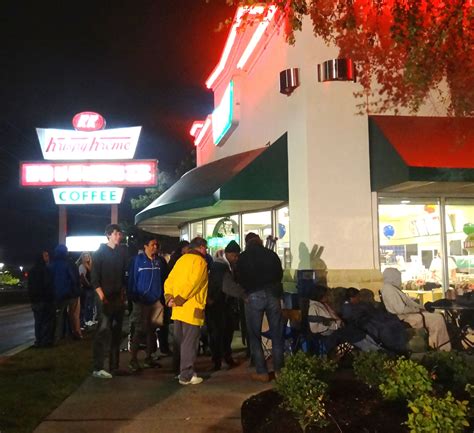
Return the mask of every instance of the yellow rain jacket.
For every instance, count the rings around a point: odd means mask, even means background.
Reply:
[[[176,306],[172,308],[172,320],[178,320],[193,325],[202,326],[204,323],[204,311],[206,303],[208,288],[208,272],[206,260],[197,252],[192,251],[179,258],[165,282],[164,291],[166,303],[173,297]]]

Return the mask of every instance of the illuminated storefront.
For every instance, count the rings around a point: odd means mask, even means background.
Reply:
[[[418,117],[411,116],[401,107],[395,115],[376,116],[359,114],[353,94],[361,89],[355,80],[350,59],[338,59],[338,50],[314,38],[309,20],[296,35],[296,45],[287,45],[275,9],[260,9],[256,6],[250,9],[250,20],[255,16],[259,24],[236,31],[244,12],[239,9],[219,62],[205,84],[214,91],[215,111],[195,122],[191,130],[197,150],[197,166],[147,208],[136,216],[136,224],[144,229],[165,234],[179,234],[187,240],[199,234],[209,239],[214,248],[221,247],[228,236],[241,241],[247,232],[256,230],[263,238],[270,235],[278,238],[276,249],[286,269],[315,269],[326,275],[330,286],[366,287],[378,291],[382,282],[381,271],[387,266],[398,266],[403,272],[403,279],[410,287],[435,277],[440,290],[468,282],[472,264],[470,257],[474,247],[474,219],[470,216],[474,198],[474,120],[442,117],[445,111],[443,106],[422,106]],[[317,76],[318,67],[345,63],[348,76]],[[452,280],[445,281],[451,261],[450,255],[457,265]],[[441,265],[441,274],[430,271],[432,260]],[[225,233],[215,236],[219,223]]]

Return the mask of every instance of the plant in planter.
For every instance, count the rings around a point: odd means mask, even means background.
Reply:
[[[385,366],[390,366],[389,357],[385,352],[379,351],[372,351],[370,352],[360,352],[356,354],[353,363],[353,368],[355,376],[361,381],[370,387],[377,387],[386,380],[386,375],[387,375]]]
[[[420,396],[414,400],[408,402],[408,406],[411,412],[408,416],[408,420],[405,424],[410,428],[410,433],[437,432],[462,433],[469,424],[467,420],[468,405],[468,401],[456,401],[449,391],[443,399],[429,394],[425,394]]]
[[[313,425],[322,426],[327,425],[325,400],[328,386],[324,380],[329,378],[330,374],[335,371],[336,365],[331,361],[305,354],[304,352],[299,352],[294,355],[286,359],[286,363],[277,379],[276,386],[276,390],[283,398],[283,406],[294,413],[304,431],[308,425]]]
[[[379,386],[381,392],[384,399],[391,400],[403,400],[411,398],[415,398],[421,395],[432,392],[432,383],[428,372],[425,367],[413,361],[401,357],[394,363],[389,362],[384,364],[384,368],[386,371],[386,376],[383,381]]]

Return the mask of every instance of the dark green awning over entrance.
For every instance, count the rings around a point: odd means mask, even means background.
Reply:
[[[397,192],[423,194],[474,194],[474,118],[398,116],[369,116],[370,165],[371,169],[371,190],[379,192]]]
[[[273,207],[288,201],[288,162],[287,135],[285,134],[269,147],[261,148],[233,155],[196,168],[188,172],[176,183],[145,209],[135,216],[135,223],[143,229],[164,234],[176,234],[178,225],[190,221],[248,211],[254,211]]]

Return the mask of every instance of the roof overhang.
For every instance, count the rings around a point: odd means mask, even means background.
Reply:
[[[178,226],[186,222],[250,211],[255,211],[275,207],[288,201],[288,167],[287,138],[286,134],[269,147],[261,148],[233,155],[196,168],[188,172],[176,183],[145,209],[136,215],[135,222],[139,228],[157,233],[176,235],[178,231]]]
[[[369,116],[369,132],[371,179],[371,190],[379,192],[397,192],[423,194],[474,194],[474,118],[430,117],[396,116]]]

